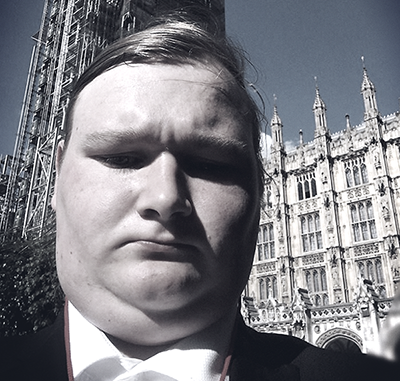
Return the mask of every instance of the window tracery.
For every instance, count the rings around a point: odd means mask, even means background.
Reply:
[[[320,221],[319,213],[312,213],[310,214],[304,215],[300,218],[301,232],[303,248],[303,252],[307,252],[319,250],[323,248],[322,241],[322,237]]]
[[[352,227],[354,240],[356,242],[369,240],[377,238],[377,234],[372,202],[369,200],[361,201],[356,203],[350,204],[350,211],[352,223]]]
[[[257,246],[258,260],[261,261],[268,259],[272,259],[275,258],[275,252],[274,231],[272,222],[264,225],[260,226],[259,230]]]
[[[369,182],[368,178],[368,174],[367,167],[365,164],[365,157],[360,157],[353,160],[348,161],[344,163],[345,169],[346,182],[347,188],[349,188],[363,184],[367,184]]]
[[[300,174],[297,178],[298,198],[300,201],[304,199],[308,199],[317,195],[317,189],[315,177],[315,173],[313,172],[309,172],[309,173],[301,175]]]

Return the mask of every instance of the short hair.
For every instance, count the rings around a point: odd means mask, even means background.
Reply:
[[[189,63],[210,61],[221,65],[230,73],[241,92],[241,107],[245,110],[244,120],[248,123],[251,130],[255,154],[258,166],[258,175],[260,199],[264,189],[264,171],[260,151],[260,138],[261,112],[249,92],[244,78],[246,58],[244,52],[227,39],[219,29],[216,21],[210,23],[210,18],[204,18],[192,17],[183,11],[155,18],[145,29],[118,40],[103,50],[86,69],[76,82],[71,93],[67,109],[64,136],[66,149],[72,130],[72,119],[74,107],[80,93],[88,84],[103,73],[122,64],[167,64],[176,65]]]

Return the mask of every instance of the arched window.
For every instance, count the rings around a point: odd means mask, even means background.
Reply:
[[[316,292],[319,292],[320,290],[319,279],[319,275],[317,271],[314,271],[313,274],[313,282],[314,290],[312,291]]]
[[[309,181],[307,180],[305,181],[304,182],[304,188],[305,198],[307,199],[311,197],[310,190]]]
[[[363,184],[365,184],[369,182],[368,180],[368,176],[367,169],[366,165],[363,162],[363,165],[362,163],[360,167],[361,169],[361,179]]]
[[[324,269],[321,269],[321,287],[322,291],[326,291],[327,290],[327,286],[326,273]]]
[[[353,186],[353,182],[352,173],[350,169],[351,168],[346,168],[345,175],[346,173],[346,179],[347,187],[351,187]]]
[[[318,295],[316,295],[315,298],[315,305],[317,306],[321,306],[321,297]]]
[[[308,215],[307,219],[308,221],[308,230],[309,232],[313,232],[315,230],[314,217],[313,215]]]
[[[323,245],[322,244],[322,235],[320,223],[320,218],[318,213],[314,213],[304,216],[300,217],[301,232],[302,236],[303,252],[313,251],[317,250],[322,249]]]
[[[314,216],[315,215],[308,215],[308,219],[307,217],[308,223],[308,230],[309,232],[313,232],[315,231]],[[315,251],[316,249],[316,243],[315,234],[309,234],[309,246],[311,251]]]
[[[358,268],[363,278],[368,279],[373,282],[376,287],[376,290],[380,298],[386,297],[386,287],[382,265],[382,261],[380,257],[364,260],[359,260],[357,263]]]
[[[262,300],[266,299],[266,291],[264,279],[260,279],[259,284],[259,290],[260,296],[260,300]]]
[[[266,298],[268,298],[272,295],[270,295],[271,289],[270,279],[268,278],[266,278]]]
[[[306,218],[305,217],[301,217],[301,226],[302,232],[303,234],[308,232],[306,221]]]
[[[307,271],[306,274],[306,281],[307,287],[309,292],[312,292],[313,291],[312,284],[311,275],[309,271]]]
[[[347,187],[351,187],[356,186],[363,184],[368,184],[368,174],[367,167],[365,164],[365,157],[360,157],[353,160],[349,161],[345,163],[345,174]]]
[[[351,213],[352,220],[353,222],[357,222],[359,221],[357,209],[356,209],[355,205],[351,205],[350,209]]]
[[[270,258],[275,258],[275,254],[274,239],[274,231],[273,226],[272,224],[268,224],[268,240],[269,244]]]
[[[259,262],[260,261],[275,257],[274,237],[273,224],[272,223],[261,226],[259,230],[257,246],[258,258]]]
[[[375,263],[376,269],[376,271],[377,279],[376,279],[378,284],[383,283],[384,283],[383,273],[381,260],[379,259],[377,259]]]
[[[355,241],[368,240],[372,239],[377,238],[377,234],[375,222],[374,217],[372,201],[367,201],[361,201],[350,205],[350,210],[352,222],[352,227]]]
[[[329,300],[328,295],[324,294],[323,297],[323,304],[324,306],[329,305]]]
[[[374,218],[373,209],[372,203],[369,200],[366,204],[367,208],[367,217],[368,219],[372,219]]]
[[[363,263],[361,262],[359,262],[358,265],[360,275],[364,278],[365,278],[365,267]]]
[[[315,230],[319,231],[320,229],[321,231],[320,223],[320,219],[319,214],[315,214]]]
[[[367,278],[372,281],[375,281],[374,271],[373,270],[373,266],[371,261],[368,261],[367,264]]]
[[[298,196],[299,200],[303,200],[304,199],[303,190],[303,186],[301,182],[299,182],[298,185]]]
[[[316,182],[315,178],[312,178],[311,181],[311,191],[312,197],[316,196],[317,195],[317,191]]]
[[[367,219],[367,215],[364,204],[363,203],[359,203],[359,212],[360,220],[363,221]]]
[[[361,184],[359,170],[357,166],[354,166],[353,168],[354,182],[356,186]]]
[[[272,289],[273,297],[276,298],[278,297],[278,291],[277,282],[277,278],[275,277],[273,277],[272,282]]]
[[[304,199],[307,199],[313,197],[317,195],[317,184],[315,178],[315,173],[313,172],[308,172],[310,173],[299,175],[297,178],[298,198],[300,201]]]

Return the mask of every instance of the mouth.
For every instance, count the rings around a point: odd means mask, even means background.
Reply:
[[[192,245],[175,242],[162,242],[146,240],[138,240],[140,241],[127,242],[121,246],[127,249],[134,251],[136,255],[139,254],[143,259],[159,261],[190,262],[193,262],[193,257],[198,256],[198,250]]]

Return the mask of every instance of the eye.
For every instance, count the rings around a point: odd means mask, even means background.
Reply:
[[[204,179],[212,182],[229,183],[236,182],[236,178],[239,174],[239,170],[234,165],[224,162],[220,161],[208,160],[200,158],[192,158],[190,159],[186,159],[182,164],[184,171],[190,176]]]
[[[138,169],[142,168],[145,164],[144,159],[139,156],[126,154],[118,155],[105,156],[97,157],[96,159],[108,167],[116,169]]]

